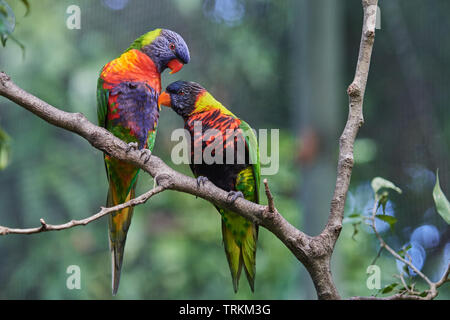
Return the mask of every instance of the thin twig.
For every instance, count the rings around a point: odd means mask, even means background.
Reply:
[[[430,279],[416,268],[412,263],[412,259],[409,261],[400,256],[400,255],[385,242],[379,233],[376,227],[375,218],[378,206],[378,201],[376,200],[372,211],[372,215],[370,219],[371,223],[371,227],[373,230],[380,243],[380,246],[384,248],[385,249],[398,260],[402,262],[412,269],[412,270],[422,278],[431,286],[433,283]]]
[[[407,260],[402,257],[385,242],[379,233],[376,227],[376,222],[375,222],[378,205],[378,201],[375,199],[371,216],[366,219],[370,222],[369,226],[371,227],[380,243],[381,248],[385,249],[398,260],[404,263],[408,267],[412,269],[416,274],[426,281],[430,289],[423,291],[427,294],[424,296],[420,296],[420,292],[415,291],[413,286],[410,289],[405,280],[402,271],[398,277],[401,281],[405,289],[403,292],[387,297],[352,297],[351,300],[433,300],[438,294],[438,288],[440,287],[445,283],[449,281],[450,267],[450,263],[448,266],[441,279],[437,282],[433,282],[424,274],[417,269],[412,262],[413,259]]]
[[[149,199],[153,196],[165,190],[164,186],[158,186],[145,193],[127,202],[108,208],[102,207],[99,212],[87,218],[80,220],[72,220],[66,223],[57,225],[47,224],[44,219],[40,219],[41,226],[40,227],[24,229],[4,227],[5,226],[0,226],[0,235],[17,234],[32,234],[50,231],[58,231],[68,229],[77,226],[84,226],[90,223],[116,211],[121,210],[128,207],[134,206],[145,203]]]
[[[267,179],[264,179],[263,182],[265,186],[265,190],[266,196],[268,200],[268,206],[269,212],[274,213],[275,211],[274,200],[271,192],[269,187]]]

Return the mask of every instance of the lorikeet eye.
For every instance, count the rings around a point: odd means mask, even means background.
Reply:
[[[174,43],[170,43],[169,45],[169,49],[173,51],[174,49],[175,51],[175,44]]]
[[[182,96],[186,95],[185,94],[185,92],[184,91],[180,91],[178,94]]]

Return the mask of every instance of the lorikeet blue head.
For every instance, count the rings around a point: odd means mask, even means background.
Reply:
[[[164,105],[170,107],[178,114],[183,117],[187,117],[193,112],[196,107],[196,103],[199,95],[206,91],[202,86],[195,82],[177,81],[170,84],[166,89],[159,97],[158,101],[159,105]]]
[[[150,57],[157,67],[159,72],[163,72],[166,68],[170,68],[172,73],[178,72],[183,66],[189,62],[190,58],[189,50],[185,41],[180,35],[173,31],[166,29],[156,29],[145,34],[135,40],[128,50],[135,49],[142,51]]]

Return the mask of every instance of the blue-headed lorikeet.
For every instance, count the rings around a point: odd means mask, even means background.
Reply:
[[[207,179],[219,187],[229,192],[232,202],[238,197],[243,197],[251,202],[259,203],[260,164],[258,147],[255,135],[248,124],[234,115],[201,86],[194,82],[177,81],[169,85],[159,98],[159,104],[170,107],[184,119],[185,129],[190,133],[191,141],[191,158],[190,167],[197,179],[199,185]],[[222,218],[222,232],[225,251],[231,273],[234,290],[237,293],[240,274],[243,266],[252,291],[254,291],[255,269],[255,258],[258,233],[258,226],[240,215],[224,208],[216,207]],[[201,148],[202,154],[213,142],[215,146],[214,151],[215,161],[209,164],[195,159],[195,148]],[[233,155],[231,161],[227,161],[226,156],[229,149],[233,149]],[[195,127],[201,122],[201,132],[196,132]],[[217,148],[217,139],[221,142]],[[244,147],[239,149],[239,145]]]
[[[147,33],[136,39],[128,49],[119,57],[106,64],[101,70],[97,87],[97,103],[98,123],[131,146],[142,150],[148,160],[150,153],[154,146],[160,109],[157,102],[161,89],[161,74],[166,68],[170,68],[172,73],[178,72],[190,59],[188,47],[180,35],[167,29],[157,29]],[[134,198],[137,178],[139,169],[129,164],[113,158],[105,154],[104,159],[109,185],[107,200],[107,207],[114,206]],[[115,296],[118,289],[123,258],[125,243],[134,208],[130,207],[114,213],[109,216],[109,232],[110,248],[112,256],[112,291]]]

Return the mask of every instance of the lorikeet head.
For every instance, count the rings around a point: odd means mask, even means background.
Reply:
[[[159,72],[163,72],[166,68],[170,68],[172,73],[178,72],[183,66],[189,62],[190,58],[189,50],[183,38],[175,32],[167,29],[156,29],[145,34],[135,40],[128,50],[135,49],[142,51],[150,57],[157,67]]]
[[[196,108],[196,103],[199,97],[207,92],[202,86],[197,83],[193,82],[181,81],[177,81],[170,84],[166,89],[159,97],[158,104],[170,107],[178,114],[184,118],[189,116]]]

